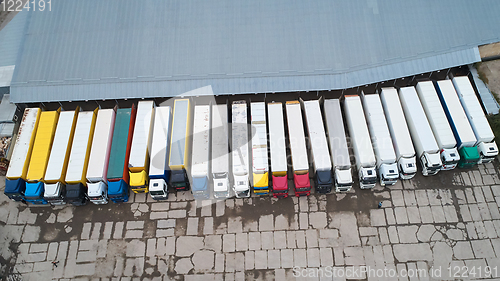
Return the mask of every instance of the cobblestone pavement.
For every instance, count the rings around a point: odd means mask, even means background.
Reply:
[[[90,205],[82,207],[29,207],[9,201],[4,195],[0,195],[0,258],[4,278],[11,280],[275,280],[295,280],[294,275],[317,276],[324,273],[322,280],[332,280],[326,271],[344,271],[344,275],[336,279],[398,280],[397,276],[391,278],[374,276],[370,273],[360,273],[363,267],[387,270],[401,274],[399,280],[413,280],[476,279],[489,276],[486,271],[489,265],[494,275],[500,264],[500,180],[497,166],[487,164],[470,171],[441,172],[438,176],[426,178],[420,175],[390,188],[378,187],[374,190],[358,190],[345,194],[312,195],[308,197],[282,199],[258,198],[195,202],[189,193],[172,194],[167,202],[155,202],[145,195],[133,195],[129,203],[100,206]],[[422,269],[435,275],[403,277],[403,272],[410,272]],[[320,278],[300,278],[314,281]]]

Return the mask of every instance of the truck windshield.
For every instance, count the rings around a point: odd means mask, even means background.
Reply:
[[[150,189],[150,194],[153,195],[158,195],[159,196],[164,195],[164,192],[162,191],[151,191]]]

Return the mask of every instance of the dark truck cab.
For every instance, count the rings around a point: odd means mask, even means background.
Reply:
[[[21,201],[25,200],[25,197],[26,183],[23,179],[19,178],[21,179],[11,180],[6,179],[6,184],[5,188],[4,193],[9,199],[16,201]]]
[[[68,184],[66,187],[66,195],[65,200],[66,202],[74,205],[75,206],[81,206],[86,205],[88,200],[86,195],[87,191],[87,188],[81,183],[77,183],[79,184]]]

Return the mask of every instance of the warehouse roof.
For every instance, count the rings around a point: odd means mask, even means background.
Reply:
[[[500,41],[500,7],[496,0],[473,1],[465,0],[419,1],[381,0],[366,0],[342,1],[338,0],[292,1],[195,0],[191,1],[52,0],[52,10],[23,12],[28,14],[21,52],[18,57],[11,88],[12,100],[16,102],[134,98],[177,95],[196,88],[211,85],[216,94],[297,91],[347,88],[470,63],[480,60],[477,45]]]

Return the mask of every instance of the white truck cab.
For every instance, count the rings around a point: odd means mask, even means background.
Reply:
[[[98,205],[103,204],[107,204],[108,202],[107,189],[107,185],[106,183],[101,181],[102,182],[92,183],[88,183],[88,197],[91,202]]]
[[[163,179],[150,179],[149,186],[149,192],[152,198],[156,200],[164,200],[168,198],[168,188],[165,180]]]
[[[57,183],[51,184],[45,184],[45,188],[43,197],[52,205],[64,205],[67,203],[64,201],[65,193],[65,187],[62,183],[58,182]]]

